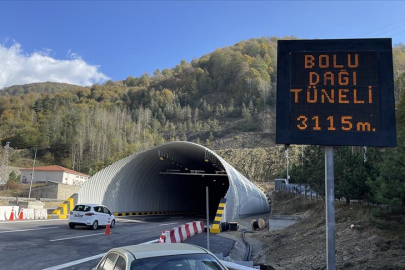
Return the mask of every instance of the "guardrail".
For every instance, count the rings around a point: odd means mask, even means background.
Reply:
[[[36,198],[18,197],[0,197],[0,200],[11,201],[38,201]],[[39,198],[39,201],[43,201],[51,202],[64,201],[60,199],[46,198]]]

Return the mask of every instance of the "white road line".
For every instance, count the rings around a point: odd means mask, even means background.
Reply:
[[[174,223],[161,224],[158,226],[165,226],[170,225],[177,224],[180,222],[176,222]]]
[[[106,254],[105,253],[101,253],[103,254],[100,254],[85,258],[67,263],[52,267],[44,269],[42,270],[57,270],[65,268],[79,264],[92,260],[94,260],[102,257]],[[147,242],[141,244],[148,244],[155,243],[159,240],[154,240]]]
[[[29,229],[20,230],[6,231],[0,231],[0,233],[7,233],[20,232],[29,231],[42,230],[51,229],[60,228],[58,227],[48,227],[46,228]]]
[[[103,233],[97,233],[95,234],[87,235],[72,237],[59,239],[49,240],[50,242],[59,241],[72,239],[79,238],[88,237],[96,235],[105,234]]]
[[[152,240],[144,243],[142,244],[147,244],[158,243],[159,239],[155,239],[157,240]]]
[[[52,267],[44,269],[42,270],[56,270],[66,268],[75,265],[83,263],[88,261],[97,259],[103,257],[105,253],[101,253],[103,254],[100,254],[93,256],[78,260],[67,263]]]
[[[66,223],[67,219],[42,219],[38,220],[34,219],[29,219],[31,220],[19,220],[15,222],[18,223],[23,223],[32,222],[30,223],[35,222],[42,222],[59,221],[65,221]],[[13,223],[13,221],[6,220],[4,221],[0,221],[0,224],[4,224]]]
[[[116,220],[117,220],[123,223],[128,223],[132,222],[137,223],[147,223],[147,222],[140,220],[133,220],[119,219],[116,218]]]

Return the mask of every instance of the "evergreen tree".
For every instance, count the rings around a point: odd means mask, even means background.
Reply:
[[[395,148],[388,148],[383,154],[383,163],[380,165],[379,170],[380,175],[375,178],[369,178],[366,184],[370,187],[371,193],[371,198],[374,202],[388,206],[388,211],[397,214],[405,214],[405,137],[405,129],[403,129],[398,132],[398,146]]]
[[[335,148],[334,169],[335,175],[335,197],[339,199],[341,198],[345,198],[347,204],[349,204],[351,200],[363,200],[368,192],[366,181],[368,176],[365,165],[363,155],[359,153],[351,151],[350,147],[342,147],[338,148]]]

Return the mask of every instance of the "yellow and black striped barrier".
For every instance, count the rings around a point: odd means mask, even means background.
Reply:
[[[136,212],[116,212],[115,211],[114,216],[118,217],[121,216],[130,216],[147,215],[153,215],[172,214],[186,214],[191,212],[183,211],[138,211]]]
[[[66,219],[70,211],[72,211],[77,202],[78,195],[79,194],[75,193],[71,196],[58,207],[58,208],[53,211],[51,215],[48,215],[48,219]]]
[[[68,215],[73,209],[76,204],[77,204],[78,194],[76,193],[71,196],[65,201],[56,209],[53,211],[51,215],[48,215],[48,219],[67,219]],[[130,216],[153,215],[174,214],[186,214],[191,212],[185,211],[137,211],[135,212],[114,212],[114,216]]]
[[[226,202],[226,198],[221,198],[216,215],[213,224],[211,229],[210,227],[210,233],[220,233],[220,225],[222,217],[222,216],[224,212]]]

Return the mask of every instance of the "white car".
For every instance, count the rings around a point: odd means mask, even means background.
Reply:
[[[72,230],[77,226],[90,226],[92,230],[96,230],[99,226],[107,226],[110,222],[110,228],[113,228],[115,225],[115,216],[106,206],[98,204],[79,204],[74,207],[74,209],[70,212],[68,220],[69,226]]]
[[[205,249],[194,245],[183,243],[157,243],[155,244],[144,244],[125,246],[109,250],[104,256],[93,270],[136,270],[140,269],[145,270],[226,270],[227,268],[221,264],[217,258],[212,253]]]

